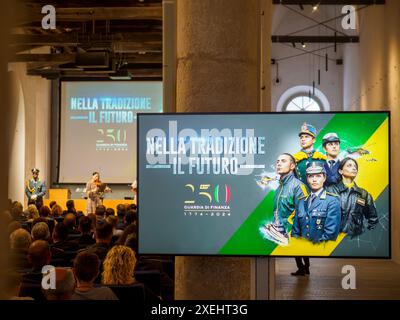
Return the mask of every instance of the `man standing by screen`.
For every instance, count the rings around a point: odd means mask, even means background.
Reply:
[[[289,239],[288,234],[290,231],[290,226],[289,217],[294,214],[295,208],[298,203],[299,199],[308,195],[306,186],[295,176],[295,171],[296,165],[295,160],[292,155],[285,153],[279,156],[276,162],[276,171],[280,176],[279,186],[275,193],[274,202],[274,222],[265,225],[265,234],[268,239],[280,245],[287,245]]]
[[[299,134],[301,150],[294,155],[296,162],[296,168],[299,179],[304,183],[307,184],[306,169],[308,164],[315,161],[325,162],[328,158],[323,154],[314,150],[314,146],[316,139],[317,131],[315,127],[309,124],[304,123]]]
[[[35,168],[31,169],[32,175],[32,179],[28,180],[26,184],[25,191],[25,193],[28,199],[28,204],[31,203],[35,203],[39,210],[43,203],[43,198],[45,195],[47,190],[46,187],[45,182],[40,180],[39,177],[39,169]]]

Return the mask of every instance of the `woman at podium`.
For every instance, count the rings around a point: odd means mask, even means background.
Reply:
[[[109,192],[111,192],[111,190],[106,184],[101,182],[99,172],[94,172],[91,179],[87,182],[86,186],[87,204],[87,214],[94,213],[95,213],[96,209],[97,206],[102,204],[102,200],[104,196],[104,193]]]

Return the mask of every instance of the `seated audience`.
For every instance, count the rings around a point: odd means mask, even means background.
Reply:
[[[102,284],[119,285],[127,285],[131,284],[136,283],[134,276],[134,270],[136,263],[136,258],[134,252],[129,248],[125,246],[120,245],[116,245],[108,252],[103,264],[102,280]]]
[[[75,215],[76,215],[77,211],[76,212],[74,200],[68,200],[66,203],[67,210],[64,210],[63,212],[63,216],[67,215],[67,214],[71,213]]]
[[[122,245],[126,245],[136,252],[137,252],[137,234],[136,225],[132,224],[129,224],[125,229],[122,234],[119,238],[117,242],[117,244]],[[134,242],[136,239],[136,245]],[[129,245],[128,242],[128,238],[129,240]]]
[[[111,215],[106,218],[106,222],[112,226],[113,228],[113,237],[112,242],[114,243],[118,240],[119,236],[124,232],[122,230],[115,228],[117,227],[117,223],[118,219],[115,215]]]
[[[10,238],[10,258],[14,266],[15,270],[20,271],[24,271],[31,268],[31,266],[27,259],[28,253],[29,248],[32,242],[31,237],[28,231],[22,228],[20,228],[11,233]]]
[[[88,251],[88,252],[96,254],[102,262],[104,260],[110,248],[110,244],[112,239],[113,234],[113,230],[112,226],[107,223],[103,222],[104,223],[98,223],[96,227],[95,233],[95,237],[96,243],[82,250]]]
[[[70,300],[75,290],[75,278],[72,269],[68,268],[64,268],[56,267],[55,272],[56,278],[55,289],[51,289],[43,290],[45,296],[47,300]]]
[[[56,201],[51,201],[49,204],[50,209],[51,209],[57,204]]]
[[[32,221],[38,218],[39,218],[39,212],[35,204],[29,204],[27,209],[28,213],[28,221]]]
[[[81,235],[79,239],[78,238],[78,243],[79,247],[86,247],[91,245],[95,243],[96,242],[93,236],[92,229],[93,231],[92,225],[92,221],[89,216],[84,216],[80,218],[79,223],[79,229],[81,233]]]
[[[112,208],[107,208],[105,214],[105,218],[109,217],[110,216],[115,216],[115,210]]]
[[[138,284],[134,276],[134,271],[136,263],[136,259],[135,254],[133,250],[125,246],[117,245],[112,248],[108,253],[103,263],[102,284],[107,285],[122,285],[126,286]],[[149,301],[160,300],[156,295],[145,286],[144,287],[145,298]]]
[[[118,300],[116,296],[110,288],[104,287],[94,287],[94,280],[98,277],[99,273],[100,260],[96,254],[89,252],[85,251],[78,254],[74,262],[74,271],[76,278],[76,286],[75,291],[71,298],[73,300]]]
[[[51,254],[49,245],[46,241],[42,240],[38,240],[33,242],[30,246],[28,253],[28,261],[32,266],[32,270],[29,272],[24,274],[22,278],[22,282],[20,291],[19,296],[23,297],[28,296],[33,298],[36,300],[46,300],[41,289],[42,275],[42,269],[44,265],[49,265],[51,258]]]
[[[132,224],[137,225],[137,212],[133,210],[129,210],[125,216],[125,227],[126,227]]]
[[[96,215],[93,213],[91,213],[86,216],[89,217],[92,222],[92,230],[95,230],[96,229],[97,221]]]
[[[40,209],[39,213],[40,217],[42,217],[47,218],[51,216],[51,209],[47,206],[42,206]]]
[[[118,223],[117,224],[117,229],[119,229],[123,230],[125,227],[124,218],[125,220],[126,210],[126,206],[123,204],[118,204],[116,208],[117,210]]]
[[[71,213],[67,213],[65,216],[63,224],[68,228],[69,235],[80,234],[79,230],[76,230],[76,218],[75,214]]]
[[[20,202],[16,201],[14,202],[13,202],[11,210],[11,215],[14,220],[17,221],[22,222],[20,223],[26,222],[27,219],[25,215],[24,216],[23,206]]]
[[[96,207],[95,213],[97,221],[101,221],[104,220],[105,215],[106,211],[106,207],[104,205],[100,205]]]
[[[51,216],[52,214],[53,218],[58,218],[62,216],[62,211],[63,213],[62,207],[56,204],[52,207],[51,212]]]
[[[53,233],[53,241],[52,248],[55,248],[63,250],[65,252],[77,251],[79,247],[77,241],[68,240],[69,233],[69,229],[68,228],[65,224],[61,223],[60,223],[56,225],[56,226]]]
[[[13,221],[8,225],[7,230],[7,234],[9,235],[16,230],[17,230],[21,228],[22,228],[22,224],[18,221],[14,221],[16,220]]]
[[[31,232],[32,239],[33,241],[40,240],[44,240],[49,242],[50,236],[50,231],[48,225],[44,222],[38,222],[33,225]]]

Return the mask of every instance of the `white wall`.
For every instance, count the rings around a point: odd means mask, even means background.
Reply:
[[[8,188],[9,192],[8,197],[13,200],[24,202],[24,189],[20,187],[23,186],[25,182],[25,167],[24,163],[25,155],[25,108],[23,91],[19,80],[12,71],[10,75],[14,86],[14,93],[13,97],[14,99],[10,116],[11,125],[10,140],[10,146],[9,175]]]
[[[400,0],[387,0],[385,5],[372,6],[360,12],[360,45],[358,51],[347,47],[348,53],[345,58],[344,97],[345,110],[391,110],[391,120],[392,165],[391,169],[392,217],[392,253],[394,261],[400,263],[400,200],[398,196],[400,192],[400,152],[399,148],[400,142],[400,16]]]
[[[27,179],[31,178],[31,170],[34,166],[40,169],[40,178],[46,182],[49,187],[50,167],[50,113],[51,109],[50,96],[50,81],[39,77],[26,76],[26,64],[22,63],[9,64],[9,69],[14,93],[11,108],[12,118],[10,131],[11,151],[10,155],[11,159],[9,170],[9,197],[13,200],[26,200],[24,196],[24,185]],[[43,53],[44,49],[36,53]]]
[[[279,72],[281,80],[281,84],[277,86],[273,83],[276,76],[276,66],[272,66],[271,76],[272,80],[272,105],[275,111],[279,99],[285,91],[295,86],[304,85],[312,86],[312,81],[315,80],[317,85],[317,71],[319,65],[321,70],[321,85],[316,87],[324,93],[328,100],[333,111],[338,111],[343,110],[343,65],[338,65],[333,61],[329,61],[329,71],[325,73],[325,50],[318,52],[324,57],[320,58],[308,54],[279,62]],[[306,19],[282,6],[277,5],[275,7],[272,31],[272,35],[286,35],[316,23]],[[278,59],[295,55],[302,52],[287,44],[274,43],[272,46],[272,58]],[[321,21],[331,18],[335,13],[335,6],[321,6],[318,12],[310,14],[311,6],[304,6],[305,10],[301,12],[309,15],[314,19]],[[333,35],[333,31],[328,31],[323,27],[308,30],[294,35]],[[342,58],[342,48],[338,45],[338,50],[335,54],[333,48],[328,50],[328,56],[333,59]],[[307,44],[306,50],[312,50],[328,46],[333,44]],[[295,9],[299,11],[299,6],[290,6]],[[339,20],[336,27],[341,29]],[[301,48],[301,45],[297,43],[296,46]]]

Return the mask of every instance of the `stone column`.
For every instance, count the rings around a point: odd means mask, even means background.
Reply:
[[[263,0],[177,0],[177,79],[176,112],[256,112],[260,110],[261,84],[261,30],[262,10],[271,10],[271,6],[262,5]],[[176,257],[175,299],[249,299],[255,295],[251,294],[254,264],[250,258],[216,257]],[[263,70],[265,78],[270,79],[268,67]],[[263,59],[270,59],[268,50],[263,50],[264,54]],[[268,39],[271,34],[262,34]],[[269,15],[269,11],[263,15]]]

